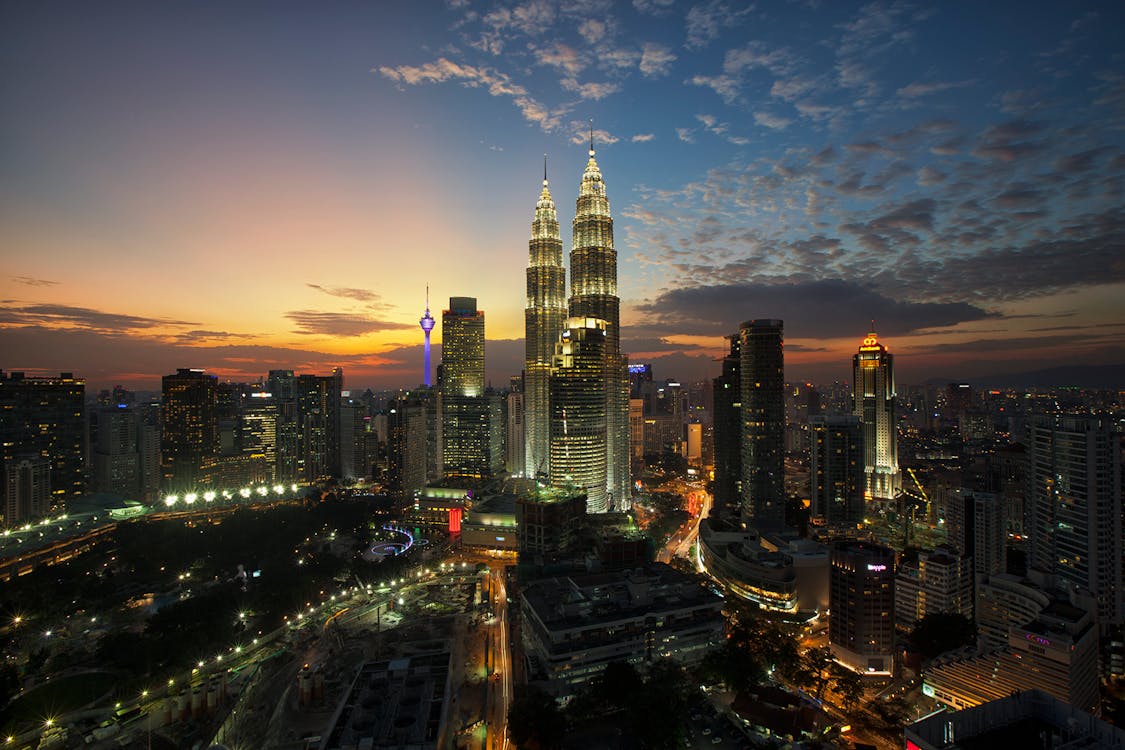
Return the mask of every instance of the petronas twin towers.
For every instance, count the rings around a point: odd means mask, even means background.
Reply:
[[[627,508],[630,484],[627,357],[621,353],[616,253],[606,188],[596,160],[592,137],[589,158],[582,179],[572,227],[571,296],[566,298],[562,245],[556,208],[548,188],[546,171],[532,226],[527,273],[527,304],[525,312],[526,375],[525,382],[526,476],[545,478],[554,486],[583,486],[590,513]]]

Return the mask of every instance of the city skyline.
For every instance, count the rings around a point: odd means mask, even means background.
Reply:
[[[488,381],[500,386],[522,369],[527,229],[547,152],[560,206],[574,201],[592,117],[600,163],[613,182],[624,353],[663,376],[695,381],[717,376],[728,333],[743,319],[785,320],[787,379],[848,380],[850,356],[872,320],[894,354],[901,384],[937,377],[970,378],[1065,364],[1125,364],[1125,268],[1118,257],[1125,228],[1125,78],[1120,53],[1123,10],[1114,4],[926,8],[896,3],[804,5],[637,0],[633,3],[531,2],[421,9],[400,2],[314,14],[296,5],[161,9],[123,2],[108,8],[13,6],[0,10],[9,114],[0,129],[0,235],[6,267],[0,283],[0,341],[7,371],[73,372],[96,389],[118,384],[151,391],[180,367],[203,367],[225,379],[259,379],[273,368],[322,373],[343,366],[352,388],[419,384],[424,347],[416,316],[427,282],[436,298],[473,294],[489,312]]]

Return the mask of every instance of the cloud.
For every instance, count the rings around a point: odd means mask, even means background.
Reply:
[[[590,122],[572,121],[570,127],[572,134],[570,142],[576,145],[589,143],[591,131],[590,130]],[[607,131],[602,129],[593,129],[593,135],[595,146],[605,144],[607,145],[617,143],[620,139]]]
[[[371,318],[361,314],[298,310],[285,313],[285,317],[294,322],[297,327],[295,333],[308,335],[345,336],[356,336],[381,331],[411,329],[414,325]]]
[[[639,69],[642,74],[648,77],[662,76],[667,74],[671,65],[677,58],[667,47],[654,43],[647,42],[642,46],[641,60],[639,64]]]
[[[643,317],[639,326],[662,330],[666,336],[677,333],[724,335],[736,331],[741,321],[756,318],[779,318],[784,320],[787,338],[824,338],[861,337],[874,318],[878,330],[885,335],[902,335],[925,329],[953,327],[960,323],[986,319],[996,315],[974,305],[960,302],[918,302],[894,299],[870,287],[841,279],[828,279],[814,282],[769,284],[756,283],[687,287],[665,291],[652,300],[635,306]]]
[[[642,134],[636,134],[632,136],[630,140],[635,143],[643,143],[652,141],[655,137],[655,135],[651,133],[646,133]]]
[[[60,282],[25,276],[12,276],[11,279],[17,283],[37,287],[58,285]]]
[[[353,299],[359,301],[372,303],[380,300],[380,295],[374,292],[363,289],[343,287],[327,287],[311,283],[306,283],[308,287],[322,292],[328,295],[341,298]]]
[[[563,72],[570,78],[574,78],[585,69],[586,63],[575,49],[559,42],[549,47],[533,50],[537,63],[541,65],[553,67]]]
[[[153,328],[193,326],[199,323],[172,319],[138,316],[108,312],[87,308],[50,304],[31,304],[22,306],[10,306],[0,309],[0,326],[24,326],[45,325],[50,327],[73,328],[113,333],[143,331]]]
[[[557,128],[560,123],[562,111],[554,112],[529,95],[526,88],[516,83],[506,74],[489,68],[457,63],[443,57],[436,61],[417,66],[380,66],[377,70],[383,77],[400,84],[415,85],[456,81],[473,88],[485,88],[492,97],[509,97],[525,119],[548,132]]]
[[[621,84],[609,82],[596,82],[580,83],[576,80],[567,78],[560,82],[563,89],[577,93],[584,100],[589,100],[598,101],[607,97],[621,90]]]
[[[736,22],[739,14],[732,12],[728,6],[720,0],[713,0],[705,4],[693,6],[686,15],[686,46],[690,49],[700,49],[709,45],[711,41],[717,39],[722,28],[731,26]]]
[[[677,137],[682,141],[688,143],[694,143],[695,141],[692,129],[680,127],[682,128],[676,128]]]
[[[898,89],[897,94],[902,97],[911,99],[955,89],[967,87],[975,84],[976,80],[964,80],[966,81],[948,82],[938,82],[926,83],[916,82],[902,88]]]
[[[775,130],[781,130],[786,128],[793,122],[789,119],[766,112],[754,112],[754,119],[757,124]]]
[[[608,27],[605,21],[597,19],[587,19],[579,23],[578,32],[588,44],[593,45],[605,38],[607,34]]]

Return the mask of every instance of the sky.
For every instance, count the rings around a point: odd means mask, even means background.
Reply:
[[[789,380],[849,380],[851,356],[872,324],[895,356],[899,382],[978,377],[1064,365],[1125,364],[1125,6],[1119,2],[872,3],[705,0],[528,0],[521,2],[45,2],[0,4],[0,367],[6,371],[73,372],[94,388],[159,389],[159,377],[181,367],[204,367],[226,379],[252,381],[277,368],[324,374],[341,365],[349,388],[414,386],[422,381],[421,315],[428,295],[436,318],[452,296],[475,296],[486,315],[488,378],[499,387],[522,368],[527,246],[546,153],[550,187],[559,210],[565,256],[591,125],[615,223],[623,347],[633,362],[651,362],[656,377],[690,381],[717,376],[725,339],[744,319],[783,318]],[[440,361],[440,322],[434,333],[434,363]]]

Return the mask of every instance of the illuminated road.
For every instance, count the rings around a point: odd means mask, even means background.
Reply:
[[[493,568],[489,575],[492,597],[491,601],[494,615],[490,624],[489,661],[491,668],[488,684],[487,737],[485,746],[489,750],[507,750],[510,746],[506,724],[507,712],[512,696],[512,667],[511,663],[508,624],[508,604],[503,568]]]
[[[702,488],[689,484],[679,483],[678,490],[682,492],[686,490],[685,498],[688,506],[693,514],[669,539],[665,546],[657,554],[657,562],[670,563],[674,557],[689,557],[691,549],[697,539],[699,524],[709,514],[713,499],[711,495]]]

